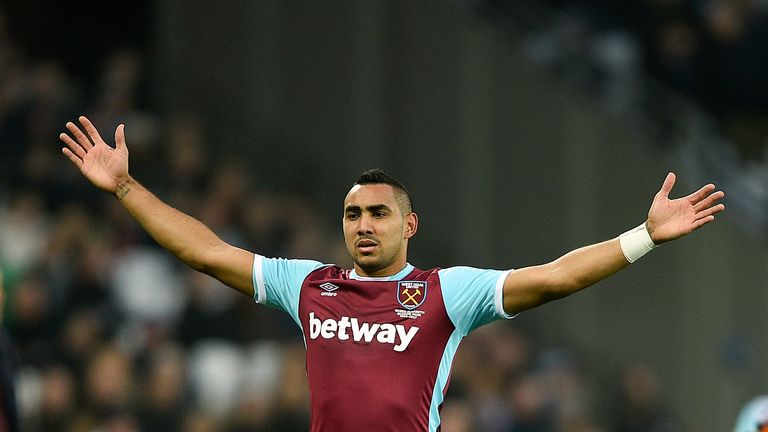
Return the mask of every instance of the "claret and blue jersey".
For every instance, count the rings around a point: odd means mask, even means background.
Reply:
[[[309,260],[289,260],[255,255],[253,274],[256,302],[285,310],[301,328],[306,346],[312,432],[405,431],[440,431],[439,411],[448,384],[452,362],[462,338],[475,328],[501,318],[512,318],[503,311],[502,288],[508,271],[478,269],[469,267],[421,270],[409,264],[397,274],[383,278],[362,277],[350,270]]]

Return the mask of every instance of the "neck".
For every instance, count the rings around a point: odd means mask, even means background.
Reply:
[[[355,263],[354,267],[355,272],[358,276],[367,277],[387,277],[392,276],[400,272],[407,266],[407,262],[403,262],[401,263],[393,264],[384,268],[378,269],[372,269],[369,271],[367,271]]]

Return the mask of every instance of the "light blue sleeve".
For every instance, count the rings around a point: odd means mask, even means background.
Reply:
[[[267,258],[260,255],[255,255],[253,270],[254,300],[258,303],[277,308],[289,313],[296,323],[300,323],[298,315],[298,304],[302,284],[307,275],[324,264],[316,261],[276,258]]]
[[[460,332],[465,335],[479,326],[489,323],[498,319],[510,319],[515,317],[507,314],[503,308],[503,284],[509,271],[482,269],[468,267],[452,267],[439,270],[442,292],[448,316]]]
[[[768,423],[768,394],[751,400],[742,410],[738,418],[735,426],[732,432],[757,432],[759,424],[760,425]]]

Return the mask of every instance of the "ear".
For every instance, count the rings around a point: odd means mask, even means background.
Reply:
[[[405,217],[404,232],[404,238],[409,239],[415,235],[417,231],[418,225],[418,216],[412,212]]]

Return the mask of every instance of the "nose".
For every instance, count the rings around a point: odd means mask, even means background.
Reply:
[[[358,234],[363,235],[371,234],[373,231],[373,227],[371,223],[371,218],[364,214],[359,217]]]

